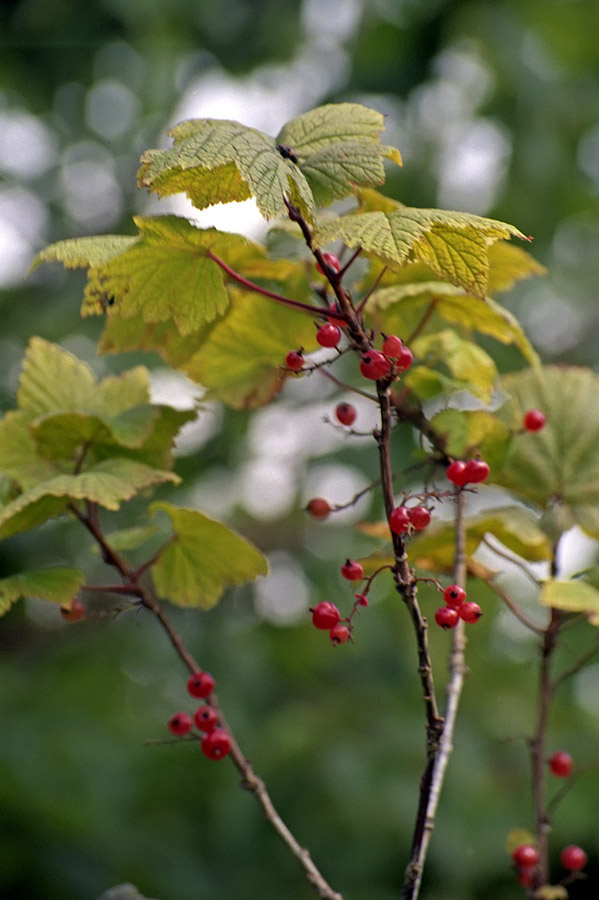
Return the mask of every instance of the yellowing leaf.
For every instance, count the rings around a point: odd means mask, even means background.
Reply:
[[[546,275],[546,268],[519,246],[501,241],[489,247],[488,254],[490,268],[489,273],[488,293],[492,296],[503,291],[510,289],[516,282],[534,275]]]
[[[490,356],[473,342],[461,339],[454,331],[445,330],[436,334],[421,336],[412,342],[411,347],[416,357],[430,368],[441,365],[447,368],[452,377],[469,385],[471,391],[485,401],[489,401],[497,379],[497,370],[494,362]],[[409,385],[409,376],[405,380]]]
[[[291,147],[301,160],[309,159],[312,155],[329,147],[339,144],[343,145],[347,143],[377,145],[380,141],[380,134],[385,128],[385,116],[376,110],[356,103],[342,103],[340,104],[327,104],[300,115],[284,125],[277,137],[277,143]]]
[[[85,580],[84,574],[76,569],[64,567],[51,567],[14,575],[0,579],[0,615],[6,613],[12,604],[21,598],[38,597],[62,605],[68,604],[78,592]]]
[[[209,609],[217,603],[225,587],[234,584],[240,584],[267,573],[267,563],[265,557],[248,541],[224,525],[195,510],[180,508],[164,502],[156,502],[151,505],[152,514],[162,510],[171,518],[175,539],[167,545],[152,568],[152,577],[158,594],[179,606]]]
[[[139,239],[137,237],[117,235],[102,235],[64,240],[50,245],[37,254],[32,263],[29,271],[32,271],[42,263],[56,261],[61,262],[65,268],[78,268],[97,267],[107,262],[127,249]]]
[[[56,467],[53,463],[39,456],[35,442],[28,426],[27,418],[22,411],[9,411],[0,422],[0,472],[9,478],[14,480],[23,491],[36,484],[52,477],[57,473]]]
[[[479,452],[491,468],[492,474],[504,463],[511,438],[510,432],[504,423],[494,415],[483,410],[467,411],[455,409],[445,409],[436,414],[431,421],[434,430],[443,438],[445,452],[450,456],[460,459],[470,458],[475,452]]]
[[[551,579],[544,584],[539,600],[541,604],[567,612],[574,613],[583,613],[595,616],[599,616],[599,592],[596,588],[582,580],[567,580]]]

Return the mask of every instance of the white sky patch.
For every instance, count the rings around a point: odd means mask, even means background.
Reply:
[[[309,586],[301,568],[295,560],[287,553],[276,553],[269,556],[269,575],[255,582],[254,591],[256,610],[260,616],[275,625],[287,626],[307,621],[307,611],[310,593]]]
[[[157,369],[150,373],[152,403],[168,405],[180,410],[194,409],[204,390],[180,372],[167,369]],[[213,402],[200,404],[196,418],[185,424],[177,435],[175,446],[175,456],[187,456],[196,452],[218,433],[222,424],[223,414],[221,405]]]

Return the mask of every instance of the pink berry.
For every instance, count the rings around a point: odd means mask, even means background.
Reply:
[[[298,371],[301,370],[304,364],[304,357],[302,351],[290,351],[286,357],[286,364],[288,368],[294,371]]]
[[[514,849],[511,855],[514,863],[523,869],[528,869],[533,868],[538,864],[540,856],[538,850],[533,846],[529,844],[521,844]]]
[[[378,380],[387,376],[391,370],[391,364],[384,354],[375,350],[371,350],[362,357],[360,364],[360,370],[363,376],[371,380]]]
[[[585,851],[580,847],[576,845],[568,845],[561,851],[560,860],[563,866],[567,869],[574,871],[582,869],[587,863],[588,857]]]
[[[479,483],[486,480],[490,473],[490,467],[484,460],[478,459],[472,459],[467,462],[465,470],[466,482],[471,483]]]
[[[69,606],[61,606],[60,611],[62,618],[69,623],[74,623],[80,621],[85,618],[86,613],[86,609],[84,604],[79,597],[75,597]]]
[[[344,578],[351,581],[361,580],[364,574],[362,565],[358,562],[348,558],[341,568],[341,573]]]
[[[336,273],[340,272],[341,266],[340,261],[336,255],[330,252],[326,251],[322,254],[323,259],[327,266],[331,269]],[[323,275],[327,275],[326,274],[319,262],[316,262],[316,268],[319,273]]]
[[[341,332],[338,326],[329,322],[318,328],[316,335],[317,342],[322,346],[328,348],[332,348],[337,346],[341,338]]]
[[[471,601],[466,601],[460,605],[457,611],[460,618],[468,624],[472,624],[478,621],[478,620],[483,614],[478,603]]]
[[[192,723],[192,719],[186,712],[177,712],[169,718],[167,725],[172,734],[176,736],[183,736],[191,731]]]
[[[446,475],[447,479],[458,486],[464,486],[468,480],[466,476],[466,462],[459,460],[453,460],[448,466],[446,470]]]
[[[205,756],[212,760],[218,760],[223,758],[230,752],[232,743],[229,735],[224,729],[216,728],[211,731],[205,733],[200,742],[201,749]]]
[[[456,610],[449,607],[440,607],[435,614],[435,622],[441,627],[446,630],[453,628],[457,625],[459,618],[458,613]]]
[[[464,588],[456,584],[452,584],[446,588],[443,593],[443,598],[447,606],[454,609],[458,609],[464,602],[466,600],[467,594]]]
[[[329,515],[332,509],[328,501],[323,498],[317,497],[311,499],[308,503],[306,508],[308,513],[314,518],[320,520],[326,519]]]
[[[544,413],[537,409],[531,409],[526,412],[523,418],[523,425],[524,429],[530,432],[536,432],[541,430],[546,424],[546,417]]]
[[[215,680],[212,675],[207,672],[202,671],[191,675],[187,682],[187,690],[190,695],[196,698],[207,698],[213,692],[215,685]]]
[[[403,347],[402,350],[397,357],[395,361],[395,366],[396,370],[401,371],[405,371],[410,368],[413,362],[413,355],[410,349],[406,347]]]
[[[392,360],[396,360],[403,349],[403,344],[400,338],[395,335],[391,335],[385,339],[382,348],[383,354]]]
[[[331,642],[335,645],[344,644],[350,637],[350,632],[347,626],[340,624],[338,624],[331,629],[330,630],[330,634]]]
[[[391,513],[389,519],[389,524],[391,531],[397,534],[401,534],[409,530],[410,518],[409,511],[406,507],[401,506],[395,508]]]
[[[430,524],[431,518],[431,513],[426,507],[420,506],[409,508],[408,512],[409,522],[415,531],[420,531],[426,528]]]
[[[208,704],[204,704],[195,711],[193,718],[198,729],[205,732],[210,732],[216,727],[218,720],[218,716],[214,708]]]
[[[353,405],[346,402],[342,402],[337,405],[335,412],[336,417],[340,423],[346,426],[351,426],[354,422],[357,416],[357,410]]]
[[[571,755],[567,752],[562,750],[554,752],[548,761],[550,770],[556,777],[566,778],[569,777],[573,769],[573,760]]]
[[[368,599],[366,595],[361,593],[357,593],[356,592],[355,597],[359,605],[364,607],[368,606]]]
[[[312,622],[316,628],[324,630],[329,630],[335,627],[340,622],[340,614],[336,605],[329,601],[322,601],[315,607],[310,609],[312,616]]]

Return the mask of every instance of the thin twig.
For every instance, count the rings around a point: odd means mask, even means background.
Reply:
[[[482,541],[492,552],[521,569],[521,570],[537,588],[540,586],[540,582],[529,569],[524,561],[501,548],[497,547],[494,543],[490,541],[488,536],[486,533],[483,537]]]
[[[520,608],[502,588],[495,582],[494,577],[489,579],[489,569],[471,557],[468,561],[468,568],[471,573],[485,582],[490,588],[502,601],[518,620],[526,627],[537,634],[542,635],[545,633],[545,629],[528,618]]]

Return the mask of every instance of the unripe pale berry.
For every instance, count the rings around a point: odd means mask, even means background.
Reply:
[[[574,871],[582,869],[587,864],[588,858],[586,852],[580,847],[576,845],[569,845],[561,851],[560,860],[563,866],[567,869]]]
[[[549,768],[553,775],[564,778],[569,777],[573,769],[573,760],[571,755],[567,752],[562,750],[563,751],[557,751],[548,759]]]
[[[361,580],[364,574],[362,565],[358,562],[348,558],[341,568],[341,573],[344,578],[351,581]]]
[[[540,856],[538,851],[533,845],[527,844],[521,844],[516,847],[511,854],[513,862],[522,869],[528,869],[533,868],[538,864]]]
[[[452,584],[445,588],[443,594],[443,598],[447,606],[454,609],[458,609],[466,599],[467,594],[464,588],[456,584]]]
[[[536,432],[541,430],[546,424],[546,417],[544,413],[537,409],[531,409],[526,412],[523,418],[523,425],[524,429],[530,432]]]
[[[466,462],[465,474],[467,483],[479,483],[486,480],[490,473],[489,465],[483,459],[473,459]]]
[[[350,632],[347,626],[340,624],[338,624],[331,629],[330,630],[330,636],[331,642],[335,645],[343,644],[350,638]]]
[[[316,335],[317,342],[322,346],[328,348],[332,348],[337,346],[341,338],[341,332],[338,326],[329,322],[318,328]]]
[[[353,405],[346,402],[342,402],[337,405],[335,412],[336,417],[340,423],[346,426],[349,426],[353,424],[357,416],[357,410]]]
[[[201,749],[205,756],[212,760],[218,760],[223,758],[230,752],[232,743],[229,735],[224,729],[216,728],[211,731],[205,733],[200,742]]]
[[[70,606],[61,606],[60,611],[62,618],[69,623],[74,623],[80,621],[85,618],[86,612],[86,608],[80,598],[76,597],[71,601]]]
[[[213,692],[215,685],[215,680],[212,675],[207,672],[204,671],[192,674],[187,681],[187,689],[189,694],[196,698],[207,698]]]
[[[360,370],[363,376],[371,380],[377,380],[385,377],[391,372],[391,364],[384,354],[373,349],[363,356],[360,363]]]
[[[326,519],[329,515],[332,509],[328,501],[323,498],[317,497],[311,499],[308,503],[306,509],[309,514],[314,518],[320,520]]]
[[[326,251],[322,254],[324,261],[328,267],[337,273],[341,270],[341,265],[339,260],[337,256],[330,252]],[[316,262],[316,268],[319,273],[323,275],[326,274],[319,262]]]
[[[460,618],[465,622],[469,624],[475,623],[483,614],[478,603],[471,601],[466,601],[460,605],[457,611]]]
[[[208,704],[204,704],[195,711],[193,718],[198,729],[205,732],[213,731],[217,724],[218,720],[218,716],[213,707]]]
[[[420,531],[424,529],[430,524],[431,518],[430,512],[426,507],[419,506],[408,509],[409,522],[415,531]]]
[[[286,357],[286,364],[288,368],[294,370],[292,371],[297,371],[301,370],[304,364],[304,357],[302,351],[290,351]]]
[[[191,731],[192,723],[192,719],[186,712],[177,712],[169,718],[167,725],[172,734],[176,736],[183,736]]]
[[[312,622],[316,628],[324,630],[329,630],[335,627],[340,622],[340,613],[336,605],[329,601],[322,601],[315,607],[310,609],[312,616]]]
[[[441,627],[446,630],[453,628],[457,625],[459,618],[458,613],[456,610],[449,607],[440,607],[435,614],[435,622]]]
[[[409,529],[410,521],[409,510],[403,506],[395,508],[391,513],[389,519],[389,524],[391,531],[397,534],[405,533]]]

